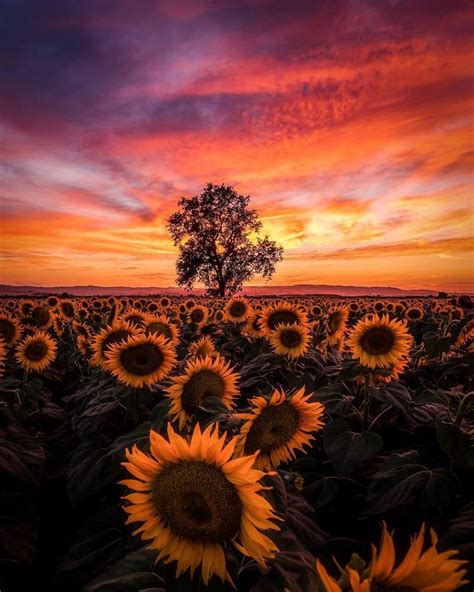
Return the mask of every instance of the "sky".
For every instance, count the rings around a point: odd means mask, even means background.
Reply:
[[[265,233],[284,246],[285,256],[271,281],[274,285],[308,283],[442,289],[453,291],[473,290],[473,46],[474,4],[463,0],[126,0],[0,0],[0,115],[1,283],[38,285],[173,286],[177,253],[166,230],[166,218],[176,210],[178,198],[198,194],[207,182],[231,184],[258,209]]]

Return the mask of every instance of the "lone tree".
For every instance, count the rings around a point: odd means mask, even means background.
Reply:
[[[230,186],[209,183],[201,194],[190,198],[181,198],[178,204],[180,209],[168,218],[168,228],[175,245],[179,247],[179,256],[176,264],[178,285],[191,289],[196,281],[202,281],[210,294],[225,296],[238,290],[244,282],[259,273],[265,278],[270,278],[274,273],[276,263],[283,258],[283,248],[266,236],[262,239],[258,235],[262,225],[255,210],[249,208],[250,196],[240,195]]]

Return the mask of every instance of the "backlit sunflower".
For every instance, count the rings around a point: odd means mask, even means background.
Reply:
[[[70,320],[74,318],[75,314],[75,303],[69,300],[61,300],[59,304],[59,310],[62,317],[66,320]]]
[[[424,315],[423,311],[420,307],[416,306],[413,306],[406,309],[405,313],[405,317],[411,322],[417,321],[422,319]]]
[[[275,352],[280,355],[284,355],[292,359],[303,356],[308,350],[310,342],[310,333],[309,328],[305,325],[295,323],[293,324],[282,323],[277,325],[275,330],[269,332],[269,340],[272,347]]]
[[[208,309],[204,306],[199,305],[195,305],[189,310],[188,315],[189,322],[197,325],[201,325],[205,323],[208,317]]]
[[[461,347],[474,341],[474,319],[470,319],[461,329],[457,338],[455,342],[454,347]]]
[[[156,316],[147,314],[145,328],[145,333],[149,334],[162,335],[175,347],[179,342],[179,329],[170,320],[167,316],[163,315]]]
[[[329,310],[326,321],[326,339],[329,345],[337,345],[343,338],[346,327],[347,320],[349,315],[347,307],[335,307]]]
[[[301,451],[314,440],[313,433],[321,429],[323,425],[322,417],[324,413],[324,406],[318,402],[308,402],[313,393],[305,394],[304,386],[291,396],[275,389],[269,400],[261,396],[253,398],[250,402],[252,406],[250,412],[234,414],[238,418],[246,421],[241,427],[235,454],[245,455],[258,453],[254,466],[259,469],[268,470],[294,458],[297,450]]]
[[[112,345],[124,341],[130,337],[139,334],[139,329],[134,325],[125,321],[116,321],[111,325],[100,330],[91,346],[93,353],[91,360],[91,365],[103,365],[107,359]]]
[[[247,299],[243,297],[237,297],[229,300],[225,306],[224,311],[225,319],[233,323],[237,323],[245,321],[248,317],[251,311],[250,305]]]
[[[138,328],[142,328],[145,324],[145,314],[136,308],[129,308],[121,315],[120,320],[125,321],[137,327]]]
[[[6,315],[0,314],[0,338],[2,338],[6,345],[13,345],[18,339],[20,335],[20,327],[17,319],[10,317]]]
[[[260,313],[254,313],[248,320],[243,329],[243,333],[251,337],[256,338],[261,338],[265,337],[265,333],[261,327],[260,322],[261,317]]]
[[[349,305],[349,309],[351,313],[354,313],[359,311],[359,307],[360,308],[358,303],[354,301],[352,301]]]
[[[38,327],[44,330],[50,327],[54,319],[54,315],[47,306],[39,305],[34,308],[31,313],[31,317],[36,321]]]
[[[404,592],[450,592],[456,590],[467,583],[465,566],[468,562],[452,558],[457,554],[456,550],[438,552],[436,546],[438,539],[434,530],[430,529],[431,544],[423,553],[423,548],[425,540],[425,524],[421,528],[419,533],[412,538],[410,546],[405,556],[395,568],[396,554],[393,538],[384,524],[379,549],[372,545],[372,559],[370,565],[360,572],[348,566],[343,571],[343,580],[350,584],[350,587],[344,586],[344,590],[351,590],[355,592],[385,591]],[[337,581],[329,575],[322,563],[317,559],[316,569],[324,588],[325,592],[342,592],[341,580]]]
[[[369,368],[387,368],[398,365],[402,359],[408,356],[412,339],[404,323],[395,319],[390,319],[388,315],[379,316],[375,315],[359,321],[352,330],[349,336],[348,343],[354,358],[358,358],[363,365]]]
[[[189,347],[189,355],[194,358],[203,358],[207,356],[214,357],[217,353],[214,344],[209,336],[204,336],[197,340],[193,342]]]
[[[58,305],[59,301],[57,297],[55,296],[50,296],[49,298],[48,296],[47,302],[48,306],[54,307]]]
[[[165,393],[171,400],[170,414],[179,422],[180,429],[184,428],[187,421],[206,398],[213,396],[218,397],[227,408],[231,409],[234,405],[233,400],[238,393],[236,385],[238,374],[233,371],[229,362],[218,356],[213,359],[208,356],[188,361],[184,374],[172,378],[172,384],[167,389]]]
[[[127,522],[141,524],[134,534],[140,534],[142,540],[149,541],[148,547],[158,552],[158,559],[167,563],[176,562],[176,576],[190,570],[191,578],[198,569],[206,587],[214,574],[221,580],[233,583],[227,570],[224,549],[232,543],[241,553],[254,559],[260,566],[265,567],[266,560],[273,558],[278,549],[264,531],[279,529],[275,522],[277,518],[271,505],[261,494],[264,488],[259,482],[265,474],[252,467],[254,456],[249,456],[231,460],[236,442],[235,438],[225,445],[226,433],[219,438],[218,429],[210,426],[202,433],[196,424],[190,443],[179,435],[168,425],[168,439],[151,430],[150,435],[150,456],[135,447],[126,451],[127,462],[123,463],[133,478],[120,482],[134,492],[124,497],[130,504],[123,508],[129,515]]]
[[[47,368],[56,358],[57,346],[56,341],[44,332],[38,332],[25,338],[17,345],[15,356],[17,361],[24,370],[28,371],[36,371],[40,372]]]
[[[268,335],[272,331],[276,329],[277,325],[282,323],[295,324],[293,323],[303,324],[307,324],[307,316],[302,310],[288,302],[282,302],[266,308],[262,312],[260,322],[260,324],[264,332]]]
[[[20,307],[20,311],[23,316],[29,316],[34,307],[34,303],[30,300],[25,300],[21,303]]]
[[[376,301],[373,305],[373,310],[378,313],[379,313],[385,310],[385,302],[381,301]]]
[[[108,370],[121,382],[136,388],[147,386],[149,387],[169,375],[176,361],[176,354],[173,347],[167,339],[161,335],[137,335],[129,337],[124,341],[116,343],[111,346],[106,360],[103,365]]]

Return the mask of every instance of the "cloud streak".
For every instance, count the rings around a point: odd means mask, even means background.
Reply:
[[[468,205],[472,190],[472,50],[473,14],[468,2],[423,1],[378,3],[367,0],[299,0],[291,4],[282,0],[252,0],[163,2],[111,0],[82,3],[63,0],[7,2],[0,28],[0,180],[2,248],[5,256],[1,280],[22,283],[118,283],[148,284],[153,277],[173,285],[175,250],[166,233],[166,219],[182,195],[195,195],[208,181],[229,183],[251,197],[261,216],[265,232],[285,245],[286,255],[273,282],[388,283],[407,287],[467,285],[472,275],[472,215]]]

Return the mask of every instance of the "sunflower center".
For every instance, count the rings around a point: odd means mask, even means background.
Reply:
[[[42,359],[46,354],[48,350],[47,345],[40,341],[36,341],[38,342],[33,342],[28,345],[25,350],[24,354],[26,358],[32,361],[38,361]]]
[[[362,336],[359,343],[361,348],[370,355],[384,355],[391,351],[395,341],[394,335],[390,329],[382,327],[375,327],[366,331]]]
[[[234,302],[230,307],[229,311],[232,317],[241,317],[246,311],[246,307],[244,303],[240,302]]]
[[[120,352],[120,361],[123,368],[132,374],[140,376],[144,376],[152,373],[159,369],[163,362],[164,358],[162,353],[158,347],[151,343],[145,343],[125,348],[126,349]]]
[[[73,306],[69,303],[62,303],[61,305],[61,309],[63,313],[66,317],[72,318],[74,315],[74,310]]]
[[[110,333],[104,340],[101,348],[103,356],[107,350],[114,344],[120,341],[125,340],[129,337],[129,332],[122,330],[118,330]]]
[[[200,309],[196,309],[192,311],[190,316],[192,321],[196,323],[198,323],[202,321],[204,317],[204,312]]]
[[[245,446],[245,452],[250,455],[259,450],[263,453],[267,453],[280,447],[285,445],[295,433],[299,424],[299,413],[290,402],[285,401],[278,405],[271,405],[262,409],[261,413],[256,417],[247,435]]]
[[[205,398],[212,396],[223,397],[225,386],[223,379],[217,374],[209,370],[203,370],[195,374],[188,380],[183,389],[182,398],[182,406],[187,413],[193,413]]]
[[[421,317],[421,314],[419,310],[417,309],[412,309],[408,311],[408,317],[411,319],[417,319]]]
[[[165,324],[163,323],[153,322],[148,325],[147,329],[149,333],[155,334],[162,335],[168,339],[172,339],[172,333],[169,327]]]
[[[280,337],[280,341],[282,345],[290,349],[298,347],[302,341],[302,336],[297,331],[289,329],[281,330]]]
[[[217,466],[201,461],[192,460],[170,464],[161,471],[156,479],[153,497],[156,508],[168,527],[176,536],[195,541],[219,543],[234,537],[240,529],[242,513],[242,503],[236,490]]]
[[[270,314],[268,321],[268,325],[273,331],[277,325],[283,323],[292,324],[298,322],[298,318],[295,312],[287,310],[280,310],[274,312]]]
[[[336,332],[339,328],[341,324],[342,320],[342,314],[338,312],[334,312],[329,315],[328,324],[330,332],[332,333]]]
[[[15,332],[15,327],[13,323],[7,319],[0,319],[0,334],[5,340],[8,344],[14,338]]]

